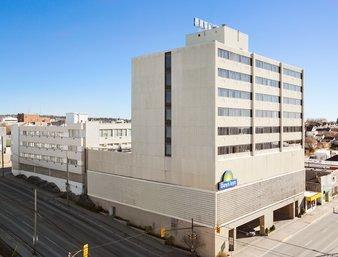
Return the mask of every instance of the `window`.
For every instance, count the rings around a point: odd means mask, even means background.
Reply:
[[[166,143],[165,146],[165,156],[171,156],[171,144],[170,143]]]
[[[218,88],[218,96],[223,97],[235,98],[242,99],[247,99],[251,100],[252,98],[252,94],[250,92],[235,90],[222,88]]]
[[[113,130],[109,129],[100,129],[100,137],[104,137],[105,138],[109,137],[113,137]]]
[[[242,145],[226,146],[222,146],[218,147],[218,155],[224,155],[238,153],[244,152],[248,152],[252,151],[252,147],[251,144],[244,144],[246,145]]]
[[[285,68],[283,68],[283,74],[289,76],[290,76],[297,78],[302,79],[302,73],[295,71]]]
[[[283,114],[284,119],[285,118],[296,119],[302,119],[302,113],[294,112],[286,112],[286,110]]]
[[[280,127],[276,126],[274,127],[257,127],[255,128],[256,134],[274,133],[280,133]]]
[[[249,65],[251,65],[251,58],[246,56],[240,55],[223,49],[218,48],[218,57],[231,60],[234,61],[242,63]]]
[[[166,89],[165,96],[165,102],[166,104],[170,104],[171,102],[171,91],[167,91]]]
[[[280,97],[278,96],[273,95],[263,94],[256,93],[256,100],[258,101],[271,102],[276,103],[280,103]]]
[[[235,135],[248,134],[252,134],[252,128],[250,127],[218,127],[218,135]]]
[[[166,126],[165,129],[165,137],[167,138],[171,138],[171,126]]]
[[[227,116],[244,117],[252,117],[252,111],[249,109],[243,109],[231,108],[227,108],[219,107],[218,110],[218,116]]]
[[[68,151],[76,152],[77,150],[77,146],[73,145],[69,145],[68,147]]]
[[[267,118],[280,118],[280,112],[278,111],[262,110],[256,110],[256,117]]]
[[[78,161],[74,159],[68,159],[68,164],[71,165],[78,165]]]
[[[288,141],[284,141],[283,146],[285,147],[300,146],[302,145],[302,140],[290,140]]]
[[[256,76],[256,82],[255,80],[256,84],[257,84],[269,86],[279,88],[280,86],[280,82],[275,80],[265,78]]]
[[[303,130],[302,126],[285,126],[287,127],[283,127],[283,132],[287,133],[294,132],[302,132]]]
[[[225,78],[242,81],[247,82],[252,82],[252,76],[250,75],[238,72],[227,70],[220,68],[218,68],[218,76]]]
[[[283,103],[285,104],[298,105],[302,105],[302,100],[300,99],[292,98],[284,97],[283,99]]]
[[[279,66],[268,63],[258,60],[256,60],[256,67],[263,69],[269,70],[274,72],[278,72],[279,74],[280,70]]]
[[[166,107],[165,110],[165,116],[167,121],[171,121],[171,108],[170,107]]]
[[[292,84],[287,83],[283,83],[283,87],[284,89],[298,92],[302,92],[302,88],[303,87],[299,86]]]
[[[80,131],[77,129],[70,129],[68,130],[69,134],[69,137],[74,138],[80,138]]]
[[[256,146],[256,150],[264,150],[278,148],[280,147],[280,142],[278,141],[276,141],[274,142],[257,143]]]

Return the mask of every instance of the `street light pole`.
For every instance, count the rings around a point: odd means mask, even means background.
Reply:
[[[67,148],[66,157],[66,163],[67,161],[66,168],[67,175],[66,186],[67,202],[67,206],[69,206],[69,165],[68,154],[68,150]]]
[[[4,136],[1,136],[1,154],[2,158],[1,156],[2,162],[2,177],[4,177]]]
[[[34,188],[34,226],[33,243],[33,254],[36,255],[36,245],[38,240],[37,233],[37,190],[38,189]]]

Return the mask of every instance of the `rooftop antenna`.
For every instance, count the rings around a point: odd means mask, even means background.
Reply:
[[[208,30],[219,27],[218,25],[213,24],[209,22],[196,17],[193,20],[193,25],[201,30]]]

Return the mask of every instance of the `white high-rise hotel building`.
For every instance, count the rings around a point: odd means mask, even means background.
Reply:
[[[215,256],[221,251],[233,251],[236,228],[252,220],[258,220],[261,232],[273,225],[274,213],[277,209],[292,218],[302,209],[305,185],[303,137],[303,98],[304,74],[302,69],[249,52],[247,35],[226,25],[186,36],[186,46],[168,51],[133,58],[132,74],[132,153],[89,151],[88,192],[91,197],[107,208],[136,224],[152,226],[157,234],[161,226],[172,230],[171,235],[175,236],[175,243],[182,244],[182,238],[187,231],[174,231],[178,227],[188,226],[191,219],[205,228],[196,228],[196,232],[205,245],[199,249],[201,256]]]

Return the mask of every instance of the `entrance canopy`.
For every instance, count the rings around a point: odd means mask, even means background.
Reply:
[[[321,193],[319,192],[305,191],[304,195],[306,200],[307,201],[311,202],[316,200],[320,198],[321,197]]]

